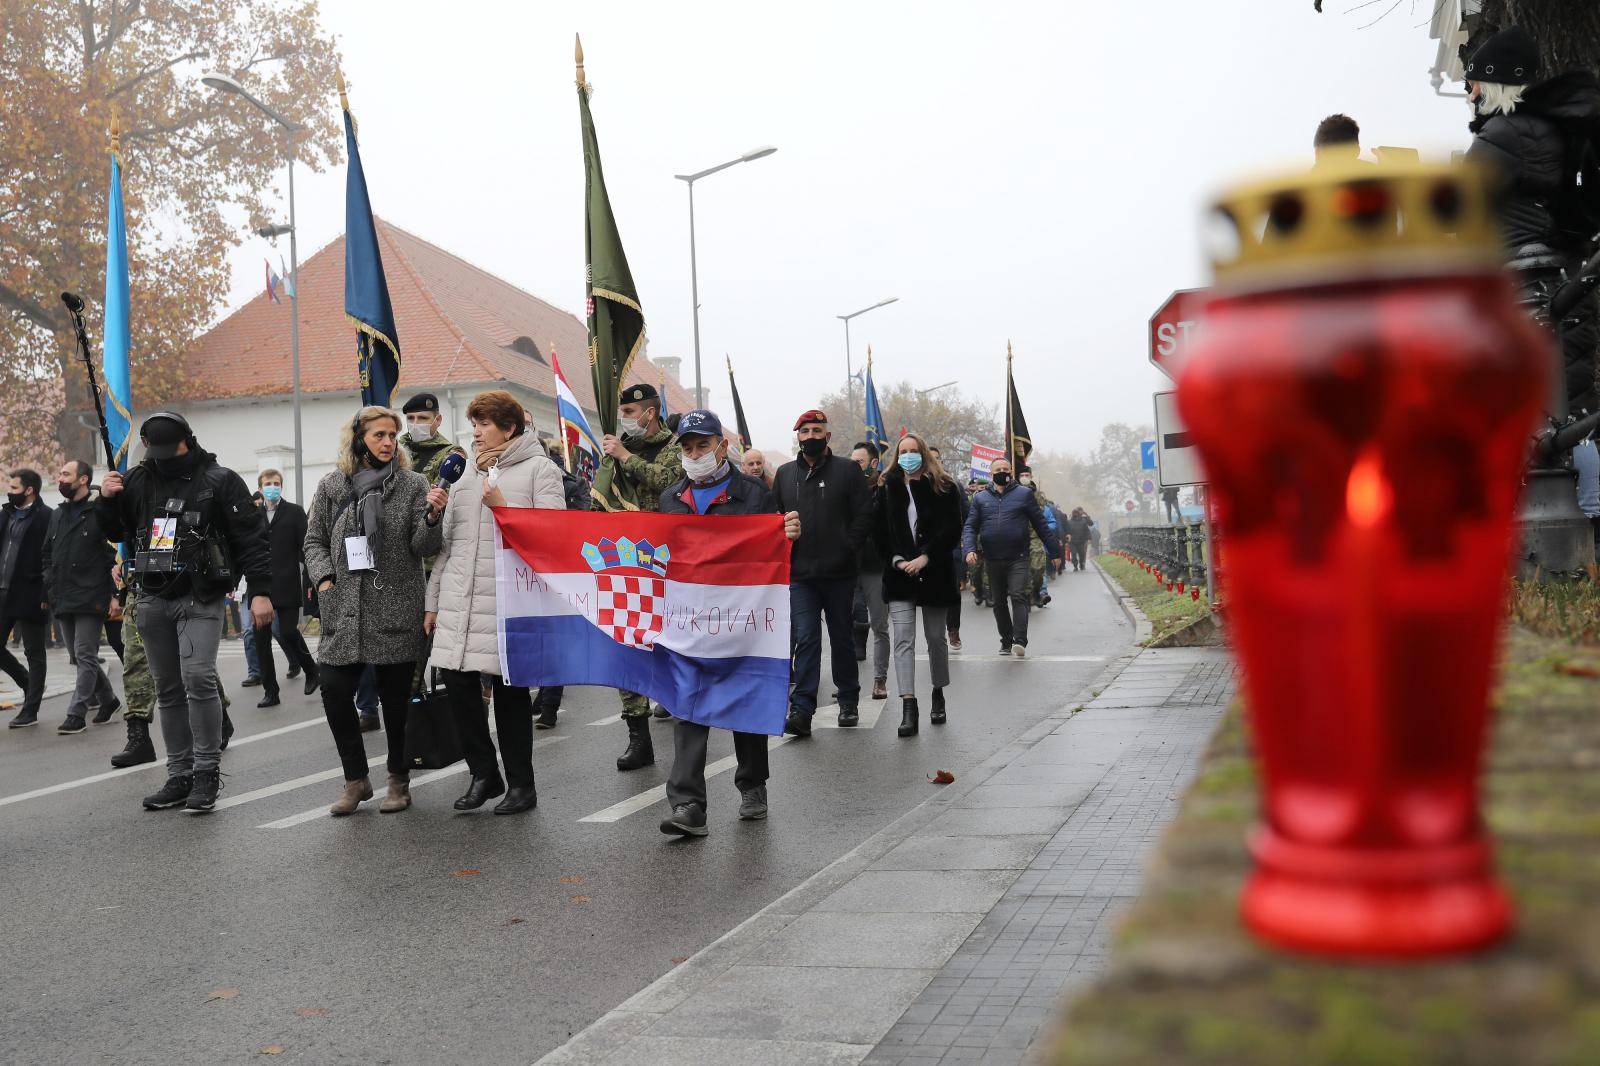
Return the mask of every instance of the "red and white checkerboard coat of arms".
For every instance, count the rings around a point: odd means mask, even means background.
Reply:
[[[666,572],[671,551],[665,546],[656,546],[645,540],[635,541],[625,537],[613,541],[605,537],[596,544],[585,543],[581,552],[596,577],[596,625],[620,644],[650,650],[664,628],[666,608]]]

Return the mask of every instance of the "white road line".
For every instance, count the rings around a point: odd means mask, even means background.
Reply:
[[[666,788],[662,784],[596,813],[579,819],[579,823],[613,823],[666,799]],[[727,756],[706,766],[705,775],[708,779],[734,768],[737,763],[736,756]],[[789,735],[768,738],[769,751],[794,739]]]
[[[888,701],[867,699],[858,706],[859,725],[851,728],[870,730],[875,727]],[[818,707],[813,718],[812,725],[813,729],[821,728],[832,729],[840,728],[838,721],[839,707],[835,704]]]
[[[324,804],[306,811],[256,826],[260,829],[279,829],[290,828],[328,816],[328,805]],[[422,785],[467,772],[468,766],[462,761],[448,767],[411,776],[410,785],[413,790]],[[568,740],[571,736],[558,736],[535,739],[534,744],[536,750]],[[342,770],[326,775],[309,775],[313,778],[325,779],[342,775]],[[385,761],[384,756],[369,760],[369,765],[375,766]]]
[[[622,721],[622,715],[619,713],[593,721],[587,724],[591,726],[600,726]]]
[[[342,766],[330,770],[320,771],[287,781],[231,796],[216,803],[214,809],[223,810],[320,782],[340,778],[343,774]],[[369,760],[369,767],[376,766],[386,761],[387,755],[381,755]]]
[[[108,771],[83,778],[0,798],[0,807],[11,805],[108,780],[152,769],[165,769],[165,759],[161,758],[154,762]],[[229,751],[254,742],[286,734],[325,722],[326,718],[318,717],[243,737],[235,737],[230,741]]]

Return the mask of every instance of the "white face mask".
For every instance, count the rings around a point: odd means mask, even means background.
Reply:
[[[408,423],[407,431],[408,435],[413,442],[421,443],[431,438],[434,432],[433,427],[429,424],[418,422]]]
[[[685,472],[692,481],[703,481],[717,471],[723,461],[714,450],[693,458],[684,457],[683,464]]]
[[[636,438],[644,436],[646,431],[646,424],[642,421],[619,417],[618,426],[620,435],[626,438],[631,437]]]

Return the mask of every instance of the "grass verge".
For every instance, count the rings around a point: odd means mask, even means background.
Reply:
[[[1198,603],[1187,593],[1167,592],[1164,586],[1132,562],[1108,552],[1103,552],[1095,558],[1099,564],[1133,600],[1150,621],[1152,629],[1152,640],[1157,640],[1190,624],[1209,613],[1209,605],[1204,602],[1204,594]]]

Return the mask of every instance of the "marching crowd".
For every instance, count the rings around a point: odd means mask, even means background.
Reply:
[[[322,478],[307,509],[283,498],[281,472],[263,469],[254,492],[202,446],[181,414],[155,412],[139,426],[144,459],[126,474],[107,472],[95,497],[89,463],[68,461],[56,475],[61,504],[48,507],[35,471],[14,470],[0,520],[0,665],[26,694],[11,729],[35,725],[44,688],[46,619],[52,615],[66,637],[78,678],[59,733],[74,734],[123,710],[129,738],[114,767],[155,762],[150,720],[158,716],[168,778],[142,805],[147,809],[213,810],[231,726],[216,654],[235,591],[245,618],[250,683],[263,688],[260,708],[280,703],[273,641],[309,695],[318,691],[346,780],[329,813],[346,816],[375,795],[362,734],[383,725],[387,757],[382,813],[410,807],[407,717],[442,700],[472,777],[454,809],[474,810],[497,798],[494,814],[513,815],[536,806],[532,733],[556,726],[562,691],[511,686],[500,673],[493,508],[590,508],[587,486],[546,449],[514,396],[493,390],[472,399],[470,457],[440,434],[439,404],[431,393],[412,395],[401,410],[364,406],[341,430],[336,470]],[[1027,468],[997,458],[986,480],[957,481],[923,437],[907,432],[886,456],[865,442],[836,455],[827,413],[808,409],[794,423],[798,456],[775,469],[753,448],[733,458],[718,415],[698,409],[667,423],[655,388],[634,384],[620,395],[618,434],[601,438],[602,471],[644,510],[687,515],[780,514],[791,546],[791,678],[786,733],[809,737],[817,705],[825,627],[840,727],[859,724],[860,672],[871,636],[872,699],[886,699],[891,650],[901,705],[900,737],[916,736],[921,718],[916,673],[919,622],[929,668],[928,723],[948,720],[949,648],[959,649],[962,588],[993,606],[1002,656],[1026,656],[1029,609],[1048,602],[1047,570],[1082,569],[1094,524],[1081,509],[1064,518],[1042,495]],[[706,834],[706,726],[678,718],[663,832],[694,837]],[[766,818],[767,738],[735,732],[740,819]],[[619,694],[628,737],[616,769],[628,772],[655,763],[650,718],[671,716],[643,695]],[[100,664],[102,633],[123,661],[123,705]],[[301,633],[301,612],[321,620],[314,656]],[[26,668],[6,648],[15,632],[26,653]],[[441,476],[454,453],[460,477]]]

